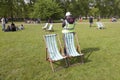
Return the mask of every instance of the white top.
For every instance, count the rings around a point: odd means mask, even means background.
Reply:
[[[2,24],[5,24],[5,18],[2,18],[1,21]]]

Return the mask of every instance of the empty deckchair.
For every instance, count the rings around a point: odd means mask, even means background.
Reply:
[[[45,30],[48,28],[48,24],[47,22],[44,27],[41,28]]]
[[[53,24],[50,24],[48,29],[46,30],[50,31],[54,31],[53,28]]]
[[[53,73],[55,71],[52,63],[57,62],[55,61],[63,60],[64,59],[66,63],[67,66],[66,57],[67,56],[61,56],[64,55],[61,44],[59,38],[58,41],[59,39],[60,49],[61,53],[59,52],[57,43],[56,38],[57,35],[55,34],[47,34],[49,35],[45,35],[44,38],[44,39],[46,43],[46,60],[48,60],[50,62]]]
[[[65,50],[67,56],[72,57],[78,57],[79,55],[80,59],[80,62],[84,63],[83,62],[84,55],[81,53],[79,42],[78,44],[78,39],[75,33],[65,33],[64,36],[64,40],[65,48],[66,52]],[[74,39],[75,36],[76,38],[77,44],[77,48],[75,48]]]
[[[102,22],[96,22],[98,29],[104,29],[104,26]]]

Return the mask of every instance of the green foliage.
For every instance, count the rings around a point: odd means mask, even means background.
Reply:
[[[12,17],[16,18],[17,17],[22,18],[30,16],[29,15],[30,12],[31,14],[32,8],[31,10],[32,4],[30,6],[24,3],[24,0],[3,0],[0,2],[1,6],[0,4],[0,9],[1,11],[0,16]]]
[[[35,3],[34,8],[34,12],[32,13],[33,17],[37,17],[35,18],[40,17],[41,19],[45,19],[51,17],[54,19],[56,19],[60,18],[63,14],[63,12],[59,5],[59,3],[58,5],[55,1],[51,0],[47,1],[49,0],[39,0]]]
[[[73,0],[71,4],[69,4],[73,6],[68,8],[70,9],[69,10],[76,16],[80,16],[78,15],[85,16],[89,14],[89,6],[88,8],[89,1],[87,0],[83,0],[85,1],[81,0],[75,1]],[[86,6],[85,7],[85,5],[86,5]]]
[[[90,14],[95,15],[100,15],[102,17],[107,17],[116,16],[120,17],[120,0],[83,0],[85,1],[81,0],[30,0],[31,2],[27,4],[24,3],[24,0],[1,0],[0,3],[0,12],[1,10],[0,16],[3,17],[1,16],[11,17],[18,18],[16,17],[23,18],[29,17],[32,18],[36,18],[41,17],[39,18],[45,19],[49,17],[51,17],[55,19],[60,19],[58,18],[64,17],[65,13],[68,11],[72,12],[73,15],[77,17],[80,15],[83,16],[89,16]]]
[[[119,12],[120,8],[119,6],[120,2],[120,0],[105,0],[99,1],[101,0],[96,0],[96,7],[99,8],[100,12],[100,15],[105,16],[120,16],[118,12]]]
[[[92,8],[91,10],[90,8],[90,12],[89,15],[98,16],[99,16],[99,9],[97,8]]]

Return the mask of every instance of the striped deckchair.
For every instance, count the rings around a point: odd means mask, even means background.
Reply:
[[[99,29],[104,29],[104,26],[102,22],[96,22],[98,30]]]
[[[41,28],[45,30],[48,28],[49,23],[46,23],[44,27]]]
[[[49,24],[49,28],[46,30],[50,31],[54,31],[53,28],[53,24]]]
[[[46,43],[46,60],[48,60],[49,61],[53,72],[55,71],[54,67],[53,66],[53,62],[60,61],[58,60],[63,60],[64,59],[67,66],[66,57],[65,55],[64,57],[64,55],[61,44],[59,38],[58,39],[60,46],[60,50],[59,52],[56,38],[57,34],[47,34],[49,35],[44,35],[44,39]],[[60,52],[61,50],[61,54]]]
[[[74,33],[65,33],[64,36],[64,40],[65,48],[66,52],[65,50],[67,56],[70,57],[75,57],[79,56],[81,60],[80,60],[83,64],[84,61],[83,60],[84,56],[81,52],[79,42],[78,44],[78,39],[76,34]],[[77,44],[77,48],[75,48],[74,39],[75,36],[76,38]]]

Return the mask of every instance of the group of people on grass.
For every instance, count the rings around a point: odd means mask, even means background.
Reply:
[[[68,31],[67,28],[69,28],[64,25],[69,25],[70,27],[69,31],[72,31],[73,27],[71,26],[75,26],[75,19],[70,12],[67,12],[64,19],[62,21],[64,22],[62,23],[63,31],[61,32],[67,32]],[[7,26],[7,28],[5,28],[5,24],[6,24],[4,16],[1,20],[2,26],[2,31],[12,31],[23,30],[24,28],[23,24],[22,23],[20,27],[15,26],[15,25],[13,22],[12,24]],[[43,28],[43,29],[52,30],[53,24],[53,22],[52,18],[49,18],[44,27]],[[98,27],[98,29],[102,29],[103,27],[102,22],[100,22],[100,18],[98,18],[97,23],[96,23]],[[89,18],[90,27],[92,27],[93,22],[93,18],[91,15]],[[100,23],[102,26],[99,26]],[[48,26],[49,26],[49,27],[48,28]]]
[[[15,25],[12,21],[11,25],[8,25],[6,29],[6,22],[4,16],[1,20],[2,26],[2,31],[7,32],[12,31],[23,30],[24,28],[23,24],[22,23],[19,27],[15,26]]]
[[[13,22],[12,24],[7,26],[7,29],[5,29],[6,32],[13,31],[23,30],[24,28],[23,24],[22,23],[19,27],[15,26],[15,24]]]

